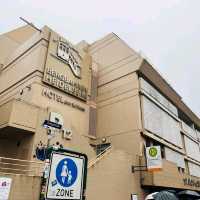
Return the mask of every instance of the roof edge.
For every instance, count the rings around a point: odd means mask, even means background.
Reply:
[[[182,98],[175,90],[151,64],[145,59],[144,58],[138,71],[138,72],[145,76],[150,82],[174,104],[178,108],[191,119],[192,122],[195,123],[199,128],[200,126],[200,119],[182,100]]]

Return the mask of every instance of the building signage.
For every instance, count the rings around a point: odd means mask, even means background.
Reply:
[[[131,200],[138,200],[138,195],[136,194],[131,194]]]
[[[43,82],[64,92],[74,97],[86,102],[87,98],[88,88],[90,88],[90,81],[87,80],[90,78],[91,72],[91,68],[92,60],[87,52],[81,50],[83,47],[77,45],[77,48],[80,49],[80,53],[75,49],[76,47],[72,45],[65,39],[56,33],[52,31],[49,39],[49,43],[48,48],[44,71]]]
[[[189,186],[193,187],[200,188],[200,181],[195,180],[190,178],[184,178],[183,181],[185,186]]]
[[[81,111],[84,112],[85,110],[86,109],[78,104],[71,102],[62,96],[50,90],[44,89],[43,88],[42,95],[50,99],[51,100],[53,100],[64,105],[67,105],[71,107]]]
[[[147,169],[150,171],[154,171],[162,169],[162,162],[161,151],[160,146],[150,146],[152,147],[147,147],[146,150],[147,165]]]
[[[53,154],[52,152],[51,160],[49,176],[47,188],[47,192],[46,197],[48,199],[67,199],[80,200],[84,199],[85,186],[86,182],[87,158],[87,156],[83,154],[75,153],[76,154],[67,152],[63,153],[54,152]]]
[[[63,91],[80,99],[86,101],[87,99],[87,89],[82,85],[77,82],[75,82],[71,80],[65,75],[61,74],[57,72],[51,68],[47,68],[44,76],[44,80],[43,81]]]
[[[12,179],[10,178],[4,177],[0,177],[0,200],[8,200],[9,198],[9,197],[11,186]]]
[[[81,69],[78,63],[72,53],[73,49],[66,43],[62,41],[59,41],[58,44],[57,52],[57,56],[66,62],[66,64],[68,64],[72,71],[75,76],[79,78],[81,77]]]
[[[62,127],[62,125],[48,120],[45,120],[43,124],[43,127],[47,128],[51,127],[52,128],[61,129]]]

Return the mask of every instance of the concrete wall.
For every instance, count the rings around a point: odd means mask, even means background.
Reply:
[[[139,147],[141,142],[140,131],[142,128],[141,119],[138,76],[136,72],[141,64],[141,57],[135,51],[130,48],[119,38],[115,34],[111,33],[102,39],[94,43],[90,47],[90,51],[94,64],[92,65],[98,64],[98,83],[97,106],[97,137],[101,143],[101,138],[105,137],[115,148],[122,149],[130,153],[133,153],[134,157],[140,153]],[[135,144],[138,148],[132,148]]]
[[[139,199],[144,199],[144,195],[145,195],[140,186],[140,174],[138,173],[133,174],[131,171],[131,165],[133,165],[135,159],[129,154],[124,151],[120,150],[113,149],[110,153],[99,162],[89,169],[88,173],[87,190],[87,200],[100,200],[102,199],[107,200],[116,199],[114,200],[130,199],[131,194],[137,193]]]
[[[138,76],[136,72],[141,62],[141,58],[136,52],[131,49],[121,40],[114,34],[109,34],[109,35],[91,45],[90,50],[93,60],[98,66],[98,82],[97,105],[97,143],[102,143],[102,138],[106,138],[106,142],[110,142],[114,150],[107,156],[89,170],[88,183],[88,199],[130,199],[131,193],[138,193],[139,199],[144,199],[144,193],[140,187],[140,173],[131,174],[131,165],[139,165],[139,157],[142,153],[143,139],[141,138],[140,131],[142,130],[139,89],[139,83]]]
[[[130,48],[119,38],[114,34],[112,33],[102,39],[94,43],[90,46],[89,51],[92,56],[93,62],[97,63],[98,65],[98,85],[106,84],[107,83],[118,78],[126,75],[139,69],[142,59],[134,50]]]
[[[95,153],[92,148],[89,144],[89,141],[87,137],[88,131],[88,124],[89,126],[88,119],[89,115],[88,106],[83,103],[84,102],[77,101],[71,97],[67,97],[60,92],[52,88],[51,91],[52,91],[66,99],[71,102],[74,103],[81,105],[85,110],[84,112],[71,107],[72,106],[65,105],[53,100],[46,97],[42,96],[42,90],[46,88],[46,86],[41,87],[43,86],[36,84],[34,84],[32,88],[34,92],[34,94],[32,100],[33,102],[38,104],[38,99],[40,99],[39,103],[41,107],[38,119],[37,128],[35,135],[35,139],[34,144],[35,145],[41,141],[46,144],[47,140],[47,130],[42,127],[42,123],[43,123],[45,119],[49,119],[50,113],[51,112],[56,112],[62,115],[62,116],[64,120],[64,127],[72,130],[73,135],[71,140],[67,140],[62,138],[62,134],[58,132],[55,138],[52,139],[51,144],[55,144],[57,141],[62,144],[66,148],[70,148],[74,150],[83,152],[88,154],[89,157],[94,157]]]
[[[1,93],[6,90],[6,89],[23,80],[26,76],[30,75],[36,71],[37,70],[42,71],[44,66],[45,51],[45,47],[41,46],[38,43],[33,49],[29,51],[23,56],[21,58],[17,63],[9,65],[9,67],[2,70],[4,71],[1,72],[0,87],[0,93]]]
[[[163,187],[176,188],[188,190],[195,190],[200,191],[200,189],[198,185],[196,187],[194,183],[193,185],[184,184],[184,180],[185,178],[193,180],[195,184],[195,182],[199,181],[199,179],[198,177],[190,176],[189,174],[185,173],[180,173],[178,170],[177,166],[173,163],[164,159],[163,160],[163,168],[161,171],[157,172],[142,172],[142,185],[145,186],[150,186],[155,185],[153,186]]]
[[[3,63],[4,64],[1,68],[0,90],[0,94],[11,87],[18,83],[23,81],[23,79],[37,71],[43,72],[44,68],[45,57],[47,50],[47,38],[48,38],[47,34],[48,30],[44,30],[44,33],[41,34],[37,32],[32,35],[28,34],[31,37],[28,39],[23,43],[18,44],[12,51],[10,51]],[[4,45],[4,43],[0,44],[1,47],[7,49],[6,45],[6,41]],[[16,29],[16,34],[18,34],[17,30]],[[23,35],[22,33],[22,37],[23,39]],[[13,35],[15,35],[14,32]]]
[[[5,125],[15,127],[34,132],[36,128],[38,113],[38,107],[37,107],[26,102],[25,102],[18,100],[12,100],[0,106],[1,115],[0,120],[0,126],[4,127]],[[30,114],[31,112],[31,116]]]

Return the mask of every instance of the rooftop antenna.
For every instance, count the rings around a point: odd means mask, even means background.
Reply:
[[[27,24],[31,26],[33,28],[41,33],[42,31],[42,30],[38,28],[32,23],[21,17],[18,17]]]

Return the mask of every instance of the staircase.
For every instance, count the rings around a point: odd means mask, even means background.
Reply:
[[[89,161],[88,165],[88,169],[92,167],[98,162],[106,156],[112,151],[112,147],[110,146],[107,148],[99,154],[94,158]]]

